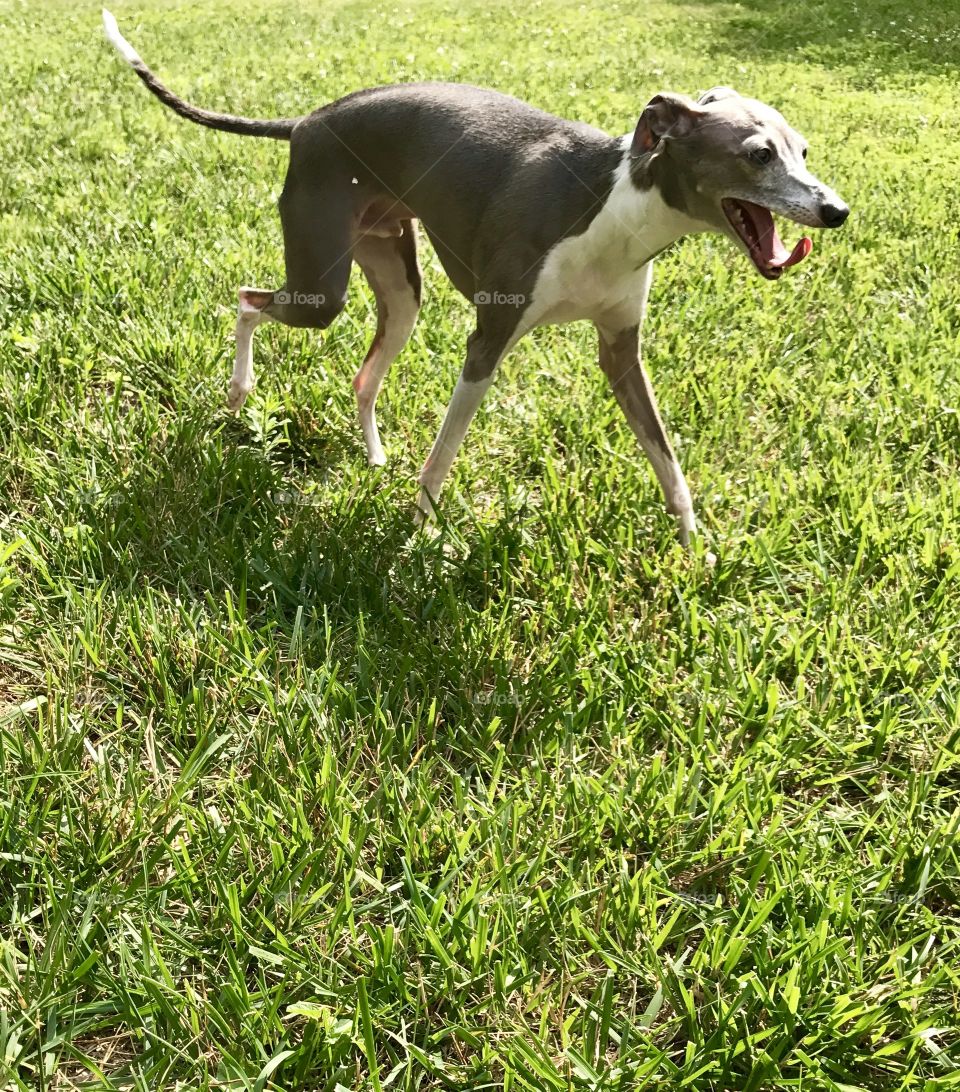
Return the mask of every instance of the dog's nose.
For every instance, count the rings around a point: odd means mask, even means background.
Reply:
[[[836,228],[842,225],[848,217],[850,212],[849,207],[843,204],[823,204],[820,210],[820,218],[824,225],[829,228]]]

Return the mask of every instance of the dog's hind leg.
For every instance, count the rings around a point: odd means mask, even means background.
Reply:
[[[239,303],[235,336],[236,348],[234,369],[230,381],[227,403],[229,409],[236,412],[240,409],[254,385],[254,377],[252,347],[253,333],[257,326],[270,318],[262,309],[274,298],[272,292],[249,288],[241,288],[238,293]]]
[[[364,273],[374,293],[377,307],[377,331],[365,359],[353,380],[369,466],[384,465],[386,459],[379,436],[375,408],[380,387],[391,364],[409,339],[419,311],[421,290],[421,276],[417,258],[415,226],[413,220],[404,220],[401,235],[392,237],[364,236],[356,245],[354,256]]]
[[[252,338],[255,328],[264,321],[273,320],[295,327],[326,328],[339,313],[345,304],[355,240],[349,181],[319,184],[301,184],[291,164],[279,204],[285,247],[286,280],[283,288],[277,291],[249,288],[240,288],[236,338],[236,358],[228,395],[228,407],[238,410],[253,386]]]

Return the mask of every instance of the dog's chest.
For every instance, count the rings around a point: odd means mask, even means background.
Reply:
[[[665,205],[657,190],[639,191],[625,178],[617,181],[608,200],[585,232],[565,238],[548,253],[535,284],[528,318],[533,325],[588,319],[600,320],[615,316],[625,323],[639,322],[645,301],[645,288],[648,277],[645,267],[651,258],[681,235],[685,226],[679,223],[680,215]]]
[[[624,238],[615,236],[599,251],[576,238],[563,241],[549,254],[536,283],[534,297],[539,322],[559,322],[597,318],[614,311],[629,310],[630,300],[636,300],[638,309],[642,304],[643,268],[647,260],[631,254]]]

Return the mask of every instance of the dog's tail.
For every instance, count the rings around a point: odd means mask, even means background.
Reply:
[[[102,14],[106,36],[153,94],[179,115],[200,125],[232,133],[284,140],[289,140],[293,129],[300,118],[261,120],[216,113],[196,107],[182,100],[165,86],[146,65],[132,46],[121,34],[114,16],[104,8]]]

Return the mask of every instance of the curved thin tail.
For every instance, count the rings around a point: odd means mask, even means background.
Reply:
[[[114,16],[108,10],[102,9],[103,23],[106,36],[153,94],[179,115],[193,122],[207,127],[237,134],[285,140],[289,140],[293,129],[300,118],[261,120],[216,113],[196,107],[182,100],[165,86],[146,65],[132,46],[121,34]]]

